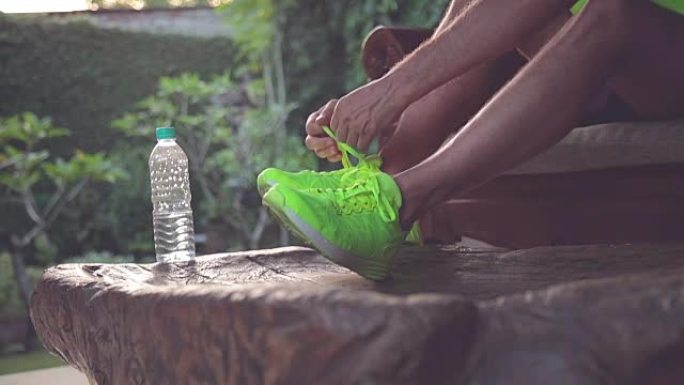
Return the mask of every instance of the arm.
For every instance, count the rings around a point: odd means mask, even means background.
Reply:
[[[513,1],[491,0],[480,0],[472,5],[449,23],[443,30],[390,71],[382,80],[384,87],[399,100],[400,105],[407,106],[447,81],[464,73],[479,64],[497,57],[504,53],[512,50],[560,11],[567,8],[574,1],[531,0]]]
[[[451,79],[460,75],[477,65],[513,49],[521,41],[559,12],[568,7],[573,2],[566,0],[523,0],[517,1],[495,0],[479,0],[446,25],[443,29],[385,76],[353,91],[340,99],[333,113],[330,125],[338,134],[341,139],[364,150],[381,131],[392,125],[409,105]]]

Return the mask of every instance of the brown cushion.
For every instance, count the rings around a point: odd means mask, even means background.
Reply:
[[[647,165],[684,163],[684,120],[659,122],[628,122],[612,123],[576,128],[556,145],[505,174],[508,175],[560,173]]]

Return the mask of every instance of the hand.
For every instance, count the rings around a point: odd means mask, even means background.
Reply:
[[[341,155],[334,140],[328,136],[323,130],[322,126],[329,126],[334,109],[338,101],[333,99],[309,116],[306,123],[306,128],[307,136],[305,140],[305,144],[307,148],[315,153],[319,158],[326,159],[331,162],[337,162],[341,159]]]
[[[341,98],[335,105],[330,122],[330,127],[337,135],[340,140],[349,144],[365,153],[373,139],[380,135],[386,130],[391,130],[403,111],[401,105],[396,98],[392,89],[383,78],[370,83],[355,90]]]

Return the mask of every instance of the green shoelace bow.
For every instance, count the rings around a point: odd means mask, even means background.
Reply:
[[[387,222],[391,222],[397,219],[396,213],[387,197],[381,194],[378,175],[382,161],[378,155],[364,155],[350,145],[339,140],[332,130],[325,125],[323,128],[327,135],[333,139],[342,155],[342,167],[350,173],[344,177],[354,174],[357,181],[348,187],[335,189],[318,190],[327,194],[332,194],[337,207],[338,214],[346,214],[357,213],[378,208],[381,218]],[[357,159],[357,166],[353,165],[350,159],[350,155]]]

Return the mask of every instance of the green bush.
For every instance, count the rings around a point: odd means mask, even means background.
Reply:
[[[202,76],[223,72],[234,65],[232,44],[225,38],[206,39],[173,35],[156,35],[98,28],[86,22],[57,23],[38,19],[22,19],[0,15],[0,111],[0,116],[7,116],[30,110],[40,116],[50,116],[56,125],[70,129],[73,135],[61,148],[68,153],[74,146],[90,152],[110,149],[113,141],[121,139],[119,134],[109,129],[109,122],[126,111],[137,101],[153,92],[160,77],[171,76],[190,71],[198,73]]]
[[[227,247],[242,249],[262,246],[263,233],[270,220],[261,204],[255,185],[256,174],[268,167],[277,167],[293,171],[315,167],[313,155],[301,145],[301,138],[286,132],[284,122],[289,111],[287,106],[267,105],[262,83],[235,79],[228,73],[203,82],[196,74],[184,74],[178,77],[166,77],[161,79],[156,92],[138,103],[136,109],[111,123],[131,137],[140,137],[141,141],[137,148],[131,145],[126,148],[139,159],[130,163],[131,173],[137,175],[140,180],[129,180],[133,187],[145,184],[145,189],[131,189],[141,196],[131,198],[149,203],[149,190],[146,173],[146,159],[154,142],[150,138],[154,124],[176,127],[179,142],[189,159],[190,173],[196,231],[204,231],[209,223],[228,225],[234,231],[221,237],[231,239]],[[143,213],[148,219],[152,208]],[[150,219],[143,221],[149,227]]]
[[[115,155],[124,169],[142,156],[130,156],[130,138],[110,128],[110,122],[130,109],[137,101],[154,92],[160,78],[191,71],[205,78],[235,66],[233,46],[227,38],[206,39],[173,35],[156,35],[98,28],[84,22],[56,23],[37,18],[19,18],[0,14],[0,117],[31,111],[40,116],[50,116],[55,126],[68,128],[72,134],[69,138],[57,138],[48,145],[52,155],[64,157],[71,155],[76,147],[88,152],[120,150]],[[110,186],[103,184],[91,184],[75,202],[78,209],[70,210],[63,225],[56,229],[54,240],[59,251],[58,261],[65,256],[93,249],[110,249],[114,251],[147,253],[151,252],[151,224],[148,187],[142,175],[132,175],[140,184],[134,186],[126,182]],[[18,227],[29,226],[21,209],[0,199],[0,210],[7,214],[0,221],[0,239]],[[131,169],[146,173],[146,159],[142,158],[145,166]],[[153,146],[153,135],[148,150]]]
[[[335,0],[280,0],[274,2],[278,4],[284,31],[284,55],[286,66],[288,94],[298,107],[291,116],[292,126],[302,126],[307,116],[330,98],[337,97],[362,84],[366,79],[361,66],[360,56],[363,40],[373,27],[378,25],[432,28],[437,25],[448,4],[448,0],[429,1],[419,0],[360,0],[351,2]]]
[[[5,316],[18,316],[26,313],[24,306],[20,298],[19,290],[14,275],[10,255],[7,253],[0,253],[0,317]],[[81,255],[68,258],[61,263],[127,263],[136,262],[135,257],[128,255],[115,255],[110,252],[105,251],[101,252],[93,251]],[[35,285],[45,269],[41,267],[27,266],[27,272],[31,282]],[[152,259],[139,261],[142,262],[153,262]]]
[[[0,253],[0,316],[16,316],[25,314],[26,310],[20,298],[19,290],[14,277],[10,255],[6,253]],[[44,268],[34,267],[28,267],[27,272],[32,282],[35,284],[42,274]]]
[[[110,252],[106,251],[92,251],[79,256],[70,257],[63,261],[63,263],[102,263],[106,264],[125,263],[132,263],[136,261],[134,257],[130,255],[123,256],[115,255]]]

